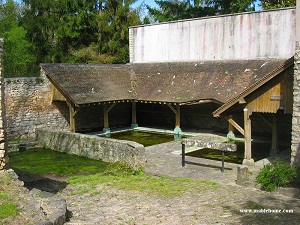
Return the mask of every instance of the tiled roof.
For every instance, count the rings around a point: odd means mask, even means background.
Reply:
[[[141,64],[111,65],[67,64],[41,64],[51,82],[68,98],[76,105],[82,105],[92,103],[98,103],[108,101],[133,100],[143,101],[176,103],[185,104],[193,102],[198,102],[202,100],[213,100],[224,103],[243,92],[249,87],[264,76],[279,67],[283,65],[286,60],[244,60],[238,61],[218,61],[184,62],[157,63]]]

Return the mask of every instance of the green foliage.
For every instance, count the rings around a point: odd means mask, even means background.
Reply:
[[[296,168],[293,166],[280,160],[281,159],[276,159],[274,162],[265,166],[260,171],[257,177],[257,182],[261,184],[263,189],[268,191],[272,191],[276,189],[278,187],[285,187],[291,184],[297,175]]]
[[[75,62],[82,63],[125,63],[129,61],[128,42],[128,27],[134,25],[140,24],[140,20],[138,15],[138,11],[134,10],[130,7],[136,0],[116,0],[96,1],[88,0],[84,1],[62,0],[54,1],[46,0],[25,0],[24,16],[22,18],[22,24],[26,29],[33,44],[38,57],[38,62],[64,62],[71,63]]]
[[[262,0],[261,3],[261,7],[264,9],[273,9],[278,8],[289,7],[296,6],[296,0]]]
[[[250,11],[254,11],[254,0],[240,0],[236,1],[226,0],[195,0],[191,3],[190,1],[164,0],[157,0],[154,2],[158,3],[159,9],[154,8],[147,6],[149,13],[151,18],[158,22],[163,22],[176,20],[193,18],[216,15],[236,13]],[[143,20],[147,23],[149,21],[149,17]]]
[[[36,59],[31,52],[32,46],[26,39],[26,32],[23,27],[16,26],[11,28],[11,30],[7,32],[5,36],[4,47],[4,73],[5,77],[10,77],[31,76],[38,75],[39,70],[35,63]]]
[[[27,76],[32,76],[38,74],[39,70],[38,66],[36,64],[36,59],[32,52],[32,46],[27,39],[25,29],[19,25],[19,19],[21,14],[19,6],[11,0],[8,0],[4,5],[2,1],[0,1],[0,37],[4,37],[4,74],[6,77]]]

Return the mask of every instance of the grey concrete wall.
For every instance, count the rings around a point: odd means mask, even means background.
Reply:
[[[296,34],[295,23],[296,19],[295,8],[288,8],[284,9],[246,13],[179,21],[154,25],[134,27],[130,28],[130,58],[132,63],[174,61],[216,60],[254,59],[265,58],[288,58],[294,55],[295,49],[295,38]]]
[[[102,160],[106,162],[125,162],[130,165],[134,168],[137,169],[144,166],[146,162],[145,150],[144,146],[135,142],[129,141],[117,140],[106,138],[99,137],[92,135],[78,134],[80,133],[62,132],[52,131],[48,129],[38,129],[36,132],[36,141],[39,146],[49,148],[56,151],[65,152],[69,154],[73,154],[93,159]]]

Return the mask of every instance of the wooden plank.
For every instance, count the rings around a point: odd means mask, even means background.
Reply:
[[[234,127],[229,121],[228,128],[228,133],[232,132],[233,134],[234,132]],[[233,116],[231,115],[229,115],[229,119],[233,120]]]
[[[168,107],[176,114],[177,112],[175,108],[169,103],[167,103]]]
[[[232,126],[236,129],[244,136],[244,129],[239,126],[233,119],[229,118],[228,121]]]

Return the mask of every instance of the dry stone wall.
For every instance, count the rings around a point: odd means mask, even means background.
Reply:
[[[293,112],[292,127],[292,131],[291,152],[291,163],[297,165],[299,165],[300,161],[300,42],[296,42],[296,52],[294,58],[295,63],[294,70],[294,90],[293,95],[294,93],[293,106]]]
[[[8,158],[6,149],[6,134],[5,130],[6,125],[5,114],[4,93],[4,85],[2,69],[3,70],[3,45],[3,39],[0,39],[0,170],[4,169],[7,162],[8,162]]]
[[[68,132],[64,132],[52,131],[48,129],[38,129],[36,132],[36,141],[39,146],[49,148],[56,151],[65,152],[69,154],[73,154],[89,158],[98,160],[102,160],[106,162],[125,162],[130,165],[135,169],[145,166],[146,161],[145,150],[144,146],[135,142],[130,141],[118,140],[100,137],[93,135],[88,135],[76,133]]]
[[[7,133],[8,139],[29,139],[35,137],[35,130],[38,128],[48,128],[58,130],[68,130],[69,124],[68,120],[69,114],[67,106],[64,102],[59,102],[51,105],[51,95],[49,81],[42,74],[41,77],[33,78],[5,78],[5,99],[7,107]]]

